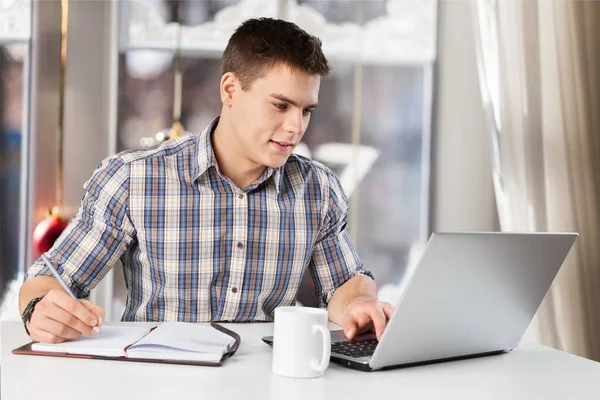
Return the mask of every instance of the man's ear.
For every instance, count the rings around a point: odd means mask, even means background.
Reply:
[[[232,72],[227,72],[222,76],[220,84],[220,94],[223,105],[227,105],[231,106],[233,104],[233,100],[237,90],[241,90],[240,82],[236,74]]]

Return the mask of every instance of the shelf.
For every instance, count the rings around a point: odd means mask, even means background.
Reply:
[[[4,36],[0,36],[0,46],[4,46],[18,44],[28,44],[30,40],[29,38],[24,37],[12,36],[14,37]]]
[[[362,55],[356,51],[352,52],[341,49],[336,49],[332,50],[324,46],[324,53],[330,63],[348,63],[352,64],[359,63],[367,66],[371,65],[380,66],[407,67],[420,67],[430,65],[435,59],[434,55],[421,52],[412,56],[408,56],[408,51],[403,51],[399,49],[398,52],[404,54],[401,56],[394,56],[394,54],[389,52],[382,52],[378,54],[372,52]],[[198,58],[220,59],[226,45],[211,44],[207,43],[201,47],[182,46],[180,52],[183,57]],[[163,43],[156,42],[152,43],[126,44],[120,45],[120,52],[124,53],[132,51],[151,51],[176,53],[176,49],[175,45],[171,43]]]

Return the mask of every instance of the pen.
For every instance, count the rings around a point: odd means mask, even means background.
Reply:
[[[41,257],[43,260],[45,264],[54,276],[57,279],[61,286],[73,299],[78,300],[77,298],[63,280],[48,258],[47,258],[45,254],[42,254]],[[99,328],[96,326],[92,327],[95,331],[99,333]]]

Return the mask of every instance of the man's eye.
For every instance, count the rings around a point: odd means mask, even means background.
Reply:
[[[312,114],[313,110],[308,109],[304,109],[303,111],[303,115],[307,116],[308,115]]]
[[[275,103],[274,106],[280,110],[286,110],[287,108],[287,104],[283,103]]]

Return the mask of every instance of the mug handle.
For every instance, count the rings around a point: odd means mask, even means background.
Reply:
[[[319,332],[321,333],[323,341],[323,352],[322,357],[320,365],[315,358],[311,360],[311,366],[315,371],[319,372],[323,372],[327,367],[329,363],[330,358],[331,346],[331,340],[330,333],[328,329],[321,325],[313,325],[313,334]]]

